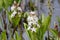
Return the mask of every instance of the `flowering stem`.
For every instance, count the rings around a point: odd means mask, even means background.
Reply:
[[[6,10],[4,8],[3,11],[2,16],[3,20],[4,28],[6,31],[7,39],[8,37],[7,28],[6,17]]]

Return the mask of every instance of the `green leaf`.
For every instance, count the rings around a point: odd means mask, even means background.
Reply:
[[[3,2],[4,5],[3,6],[4,8],[8,8],[9,4],[8,6],[8,0],[3,0],[4,4]]]
[[[18,3],[21,3],[22,0],[18,0]]]
[[[28,31],[27,29],[28,25],[25,23],[24,22],[24,27],[28,36],[30,40],[32,40],[31,34],[32,36],[31,31]]]
[[[58,34],[58,31],[54,30],[55,29],[50,29],[50,32],[54,35],[52,36],[56,36],[57,38]]]
[[[24,18],[27,18],[29,14],[30,13],[26,12],[24,14]]]
[[[18,3],[19,3],[23,0],[14,0]]]
[[[2,9],[2,5],[3,1],[1,0],[0,1],[0,12]]]
[[[40,20],[39,18],[40,26],[40,27],[37,32],[37,36],[40,36],[38,38],[39,40],[43,40],[43,37],[48,28],[51,21],[51,15],[48,15],[45,19],[45,17],[42,13]],[[43,22],[42,23],[42,21],[43,21]]]
[[[0,0],[0,7],[2,7],[2,0]]]
[[[21,36],[20,38],[17,31],[15,31],[15,36],[16,34],[15,38],[16,36],[16,40],[21,40]]]
[[[27,27],[28,27],[26,23],[24,23],[24,28],[27,29]]]
[[[21,18],[22,17],[19,17],[18,15],[16,16],[15,17],[11,19],[13,24],[13,26],[17,27],[16,26],[18,25]]]
[[[44,14],[42,14],[42,24],[44,22],[45,18]]]
[[[51,15],[48,15],[45,19],[43,23],[42,22],[43,33],[45,33],[45,32],[48,28],[51,21]]]
[[[10,6],[12,5],[13,1],[14,0],[3,0],[3,7],[6,9]]]
[[[1,33],[1,39],[3,40],[7,40],[6,33],[6,31],[5,31]]]
[[[10,7],[12,5],[13,1],[14,0],[7,0]]]

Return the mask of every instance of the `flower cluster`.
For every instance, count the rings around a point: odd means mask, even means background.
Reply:
[[[11,18],[13,18],[17,13],[19,15],[22,11],[21,7],[19,6],[19,2],[18,4],[15,0],[13,4],[11,7],[12,15],[11,13]]]
[[[27,19],[28,23],[28,27],[27,30],[32,30],[33,33],[33,31],[36,32],[37,27],[40,27],[38,23],[38,18],[35,11],[31,11],[30,14]]]

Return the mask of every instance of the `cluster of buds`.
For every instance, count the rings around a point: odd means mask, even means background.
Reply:
[[[13,4],[11,7],[12,15],[11,13],[11,18],[12,18],[18,13],[19,15],[22,11],[21,7],[19,6],[19,2],[18,4],[15,0]]]
[[[58,31],[58,27],[57,23],[54,22],[54,29]]]
[[[37,27],[40,27],[38,23],[38,18],[37,15],[35,11],[31,11],[29,16],[28,16],[27,21],[28,21],[28,27],[27,30],[32,30],[32,32],[36,32]],[[36,26],[35,25],[36,25]],[[35,27],[34,26],[35,26]]]

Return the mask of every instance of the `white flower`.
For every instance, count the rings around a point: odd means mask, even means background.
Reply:
[[[27,21],[28,21],[28,25],[34,24],[37,25],[38,23],[38,17],[36,16],[28,16]]]
[[[30,14],[35,14],[36,12],[35,11],[31,11]]]
[[[34,18],[34,21],[38,22],[38,17],[36,15]]]
[[[29,16],[28,15],[27,21],[29,22],[33,21],[33,17]]]
[[[28,22],[28,24],[30,27],[33,23],[34,22]]]
[[[37,24],[38,22],[38,17],[33,17],[33,24]]]
[[[11,14],[11,18],[13,18],[17,12],[15,11]]]
[[[30,30],[31,28],[32,27],[28,27],[27,30]]]
[[[17,10],[21,11],[22,13],[22,11],[21,7],[18,7]]]
[[[17,7],[13,5],[11,7],[11,11],[15,11],[13,10]]]
[[[36,28],[32,27],[34,28],[31,28],[32,32],[36,32]]]
[[[29,15],[27,19],[28,23],[28,29],[33,31],[32,32],[34,31],[35,32],[36,32],[36,28],[33,27],[33,25],[35,25],[40,28],[40,25],[38,23],[38,18],[35,13],[36,12],[31,12],[32,16]],[[34,14],[34,15],[33,16],[33,14]],[[33,28],[31,28],[31,27],[32,27]]]
[[[28,16],[27,21],[30,22],[30,21],[34,22],[38,22],[38,17],[36,16]]]

